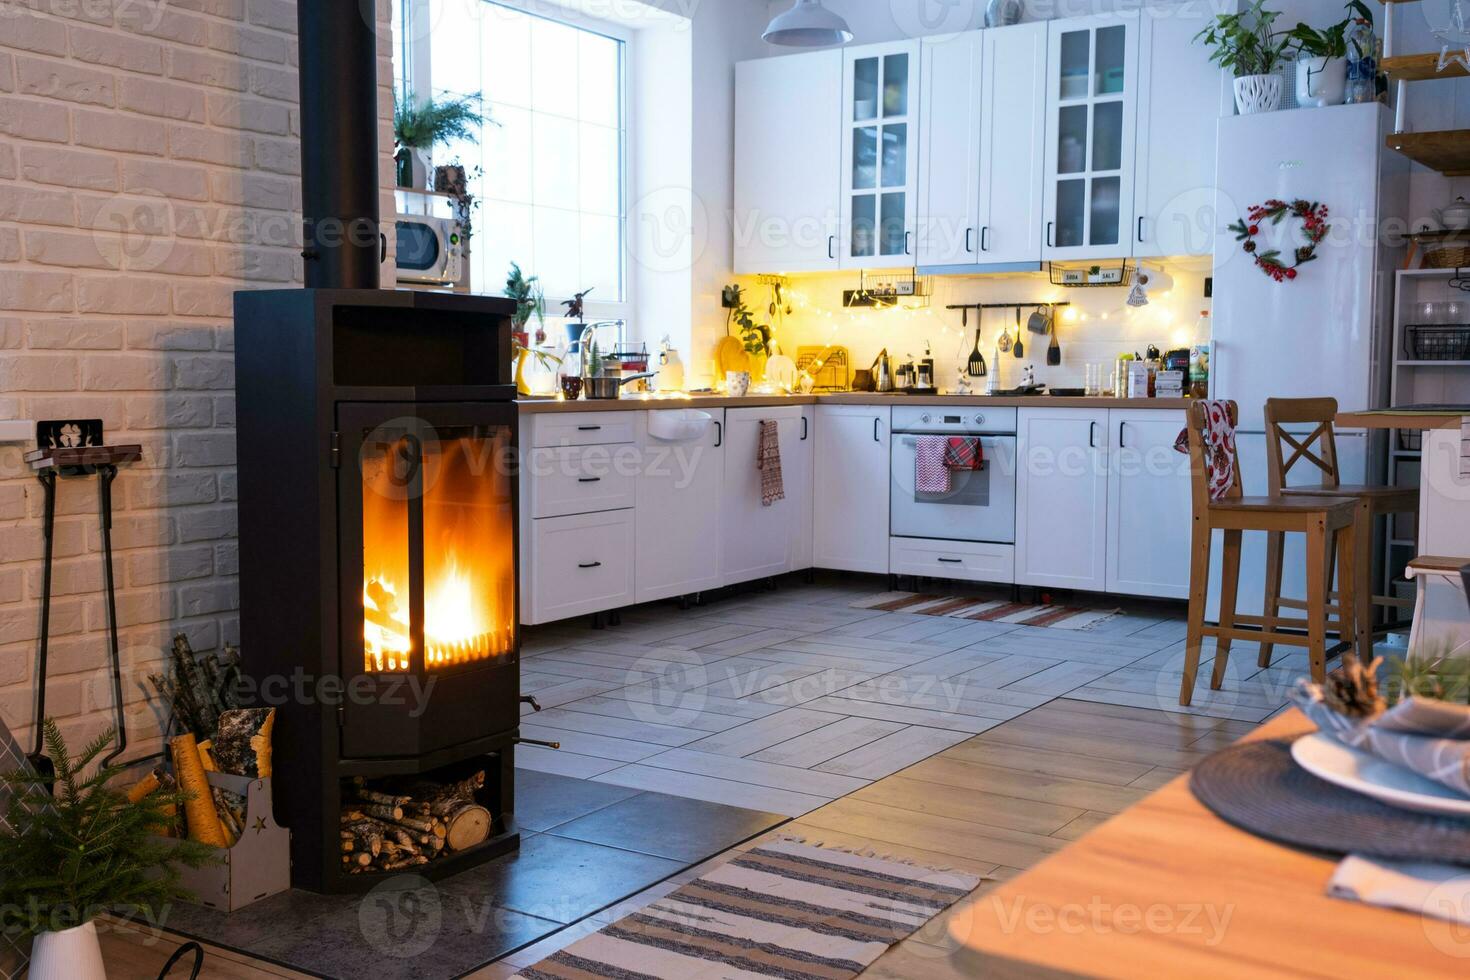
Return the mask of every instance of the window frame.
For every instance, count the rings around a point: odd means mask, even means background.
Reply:
[[[585,301],[584,314],[588,321],[623,320],[627,334],[635,306],[635,281],[630,228],[633,190],[636,185],[632,133],[636,122],[633,103],[636,32],[620,24],[591,17],[552,0],[474,0],[474,2],[499,6],[620,41],[621,106],[620,147],[620,243],[619,254],[622,295],[621,301],[611,301],[594,293]],[[433,94],[431,30],[416,31],[412,42],[395,45],[403,54],[404,64],[396,68],[396,77],[411,86],[416,99]],[[395,0],[400,3],[404,24],[421,14],[426,18],[429,0]],[[548,319],[559,319],[562,304],[573,296],[549,294],[545,296]],[[475,290],[479,295],[499,295],[501,289]]]

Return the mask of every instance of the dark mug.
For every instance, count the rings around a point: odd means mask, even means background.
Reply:
[[[580,396],[583,386],[583,379],[578,376],[572,376],[563,376],[560,380],[561,389],[567,400],[577,400]]]

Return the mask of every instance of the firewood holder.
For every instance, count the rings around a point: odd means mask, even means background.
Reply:
[[[44,494],[42,600],[35,705],[35,750],[28,758],[37,771],[55,772],[44,753],[42,725],[45,719],[51,605],[53,578],[57,478],[98,475],[100,520],[103,550],[104,588],[107,618],[109,657],[116,737],[116,746],[100,763],[107,766],[125,751],[127,744],[120,661],[111,532],[112,526],[112,487],[120,466],[141,459],[141,445],[115,446],[71,447],[34,450],[25,456],[42,486]]]

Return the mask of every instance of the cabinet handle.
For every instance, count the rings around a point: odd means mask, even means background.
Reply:
[[[1136,229],[1137,241],[1140,243],[1144,242],[1144,217],[1140,215],[1137,220],[1137,231]]]
[[[827,257],[830,259],[836,259],[836,254],[835,250],[836,244],[836,235],[830,235],[828,241]]]
[[[983,252],[988,252],[989,248],[988,243],[988,226],[983,226],[980,235],[980,250]]]
[[[875,417],[874,422],[874,426],[873,437],[875,442],[881,443],[880,430],[881,420]]]
[[[601,478],[599,477],[583,477],[578,480],[579,483],[591,483],[600,482]]]
[[[905,234],[905,238],[904,255],[911,255],[911,244],[912,232],[906,231]]]
[[[578,567],[581,569],[589,569],[599,567],[603,564],[599,561],[589,562],[579,563]]]
[[[1096,448],[1096,421],[1089,422],[1089,444],[1090,448]]]
[[[600,431],[602,427],[601,425],[582,425],[578,427],[578,431]]]
[[[799,441],[806,441],[808,437],[808,421],[807,417],[803,415],[801,418],[802,428],[802,433]]]
[[[1120,421],[1119,425],[1118,446],[1120,449],[1124,448],[1124,428],[1126,424],[1126,421]]]
[[[723,442],[723,430],[722,423],[718,421],[715,421],[715,425],[717,433],[717,440],[715,444],[715,448],[721,447]]]
[[[963,563],[963,559],[940,557],[936,560],[942,563],[947,563],[958,564]]]
[[[1054,221],[1048,221],[1046,226],[1045,243],[1047,247],[1053,247],[1052,234],[1054,225]]]
[[[964,248],[966,253],[972,253],[974,249],[971,243],[971,239],[974,228],[967,227],[965,231]]]

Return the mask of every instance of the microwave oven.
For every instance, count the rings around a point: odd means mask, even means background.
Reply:
[[[404,283],[447,285],[457,285],[461,279],[464,239],[462,225],[454,218],[401,214],[396,215],[396,256],[398,281]]]

